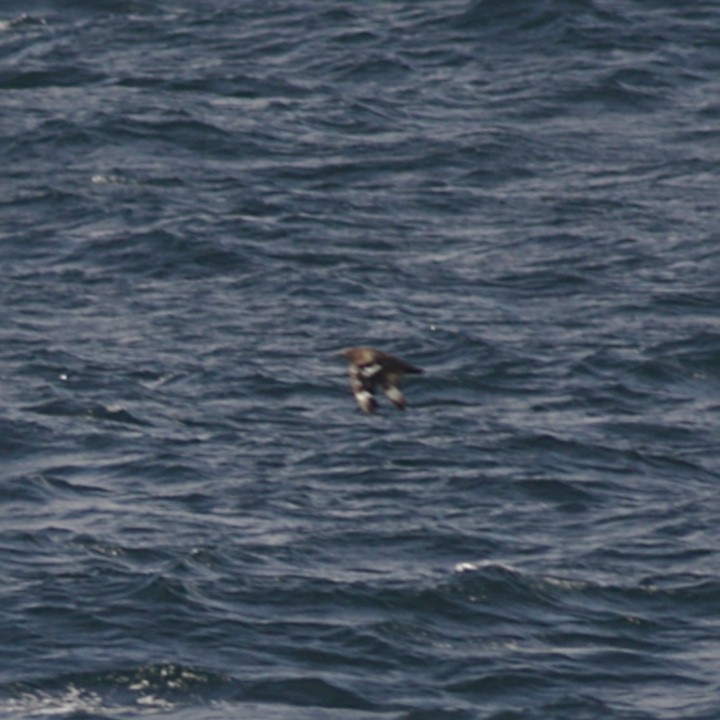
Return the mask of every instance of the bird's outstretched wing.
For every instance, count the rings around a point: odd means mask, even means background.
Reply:
[[[349,367],[349,374],[351,389],[360,409],[364,412],[371,413],[376,409],[377,405],[374,394],[377,383],[382,370],[381,366],[377,364],[365,365],[358,365],[351,363]]]

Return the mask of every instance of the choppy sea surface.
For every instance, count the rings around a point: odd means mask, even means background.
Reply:
[[[716,720],[720,715],[720,194],[720,3],[630,0],[478,0],[349,2],[341,0],[25,0],[0,6],[0,718],[346,720]],[[384,400],[374,417],[357,411],[337,349],[351,345],[377,346],[426,369],[404,384],[410,408],[402,414]]]

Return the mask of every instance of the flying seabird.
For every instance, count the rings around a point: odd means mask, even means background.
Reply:
[[[401,410],[405,409],[406,403],[399,386],[404,374],[421,374],[423,370],[411,365],[400,359],[384,352],[368,347],[346,348],[338,353],[349,361],[349,375],[351,388],[360,409],[364,412],[369,414],[375,411],[377,404],[373,393],[379,383],[387,396],[396,407]]]

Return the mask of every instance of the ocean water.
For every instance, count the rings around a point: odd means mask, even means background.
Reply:
[[[509,720],[714,720],[720,716],[720,230],[720,3],[626,0],[380,0],[366,3],[332,0],[25,0],[0,7],[0,697],[0,719]],[[357,411],[337,349],[360,344],[382,348],[426,369],[405,383],[409,409],[399,413],[383,399],[374,417]]]

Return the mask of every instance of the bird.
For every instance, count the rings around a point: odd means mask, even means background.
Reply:
[[[397,409],[404,410],[406,406],[406,402],[399,386],[405,374],[422,374],[423,370],[387,353],[368,347],[352,347],[341,350],[337,353],[349,361],[349,371],[350,386],[360,410],[367,414],[371,414],[378,408],[374,395],[377,384],[381,386],[386,395]]]

